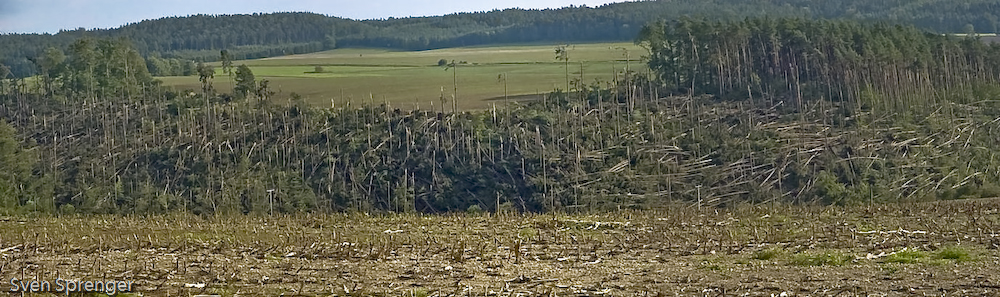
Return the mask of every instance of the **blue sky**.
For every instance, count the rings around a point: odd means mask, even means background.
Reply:
[[[128,23],[171,16],[183,16],[195,14],[232,14],[261,12],[306,11],[355,19],[373,19],[393,17],[442,15],[457,12],[469,12],[508,8],[557,8],[572,5],[598,6],[609,3],[623,1],[575,0],[517,0],[509,1],[487,0],[329,0],[247,0],[243,1],[227,0],[0,0],[0,33],[54,33],[61,29],[91,28],[115,28]]]

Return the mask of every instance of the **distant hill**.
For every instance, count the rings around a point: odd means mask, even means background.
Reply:
[[[360,21],[304,12],[268,14],[172,17],[139,22],[112,29],[62,31],[56,34],[14,34],[0,35],[0,63],[7,65],[15,76],[24,77],[38,72],[32,60],[49,47],[64,49],[76,39],[86,36],[106,38],[129,38],[142,54],[190,60],[210,61],[218,58],[220,49],[227,49],[237,59],[254,58],[312,52],[339,47],[381,47],[414,50],[500,43],[617,41],[632,40],[643,25],[658,19],[674,19],[684,16],[703,17],[714,20],[728,20],[759,16],[819,18],[842,18],[903,23],[938,32],[963,32],[970,31],[995,33],[1000,25],[996,11],[1000,11],[1000,0],[927,1],[899,0],[872,1],[856,0],[707,0],[703,1],[645,1],[610,4],[599,7],[573,7],[539,10],[510,9],[430,17],[396,18]]]

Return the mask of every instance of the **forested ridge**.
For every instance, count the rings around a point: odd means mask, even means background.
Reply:
[[[182,64],[192,61],[214,61],[222,49],[228,50],[235,60],[312,52],[341,47],[382,47],[412,50],[501,43],[610,41],[632,40],[642,26],[655,20],[694,16],[720,20],[740,20],[746,17],[762,17],[842,18],[866,21],[886,21],[912,25],[939,33],[965,32],[971,30],[982,33],[996,33],[999,23],[996,11],[1000,11],[1000,0],[929,1],[900,0],[884,1],[841,0],[835,1],[795,0],[713,0],[709,1],[645,1],[610,4],[599,7],[574,7],[540,10],[509,9],[486,12],[460,13],[443,16],[372,20],[353,20],[310,13],[285,13],[242,15],[200,15],[143,21],[113,29],[69,30],[53,34],[0,34],[0,64],[8,65],[10,74],[20,77],[38,74],[36,65],[32,62],[49,48],[62,49],[81,37],[129,39],[143,56],[161,58],[167,63]],[[183,68],[175,67],[164,70],[152,69],[154,75],[172,75],[191,74]]]
[[[443,212],[472,210],[589,211],[624,208],[654,208],[670,200],[705,206],[768,202],[842,204],[1000,196],[997,152],[1000,135],[1000,45],[988,45],[973,38],[949,37],[908,26],[794,18],[759,18],[728,22],[684,18],[644,26],[637,42],[649,48],[649,74],[620,69],[616,81],[591,83],[570,77],[570,90],[552,92],[542,101],[502,104],[491,110],[464,112],[439,107],[434,110],[400,110],[372,100],[361,107],[315,108],[295,98],[275,100],[266,80],[257,80],[248,67],[235,67],[233,95],[214,91],[215,71],[202,63],[192,67],[203,83],[200,90],[178,92],[160,87],[150,76],[143,58],[128,42],[114,39],[77,39],[62,56],[44,60],[41,80],[6,78],[0,85],[0,208],[5,212],[104,213],[156,213],[180,211],[208,214],[349,211]]]

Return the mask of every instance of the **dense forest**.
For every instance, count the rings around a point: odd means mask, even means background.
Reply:
[[[208,214],[350,211],[442,212],[449,211],[590,211],[625,208],[654,208],[670,200],[702,206],[773,202],[843,204],[1000,196],[997,145],[1000,141],[1000,45],[988,45],[973,38],[948,37],[909,26],[784,18],[759,18],[725,22],[686,18],[644,26],[637,42],[650,49],[648,74],[620,69],[616,81],[589,84],[575,78],[569,91],[556,90],[541,101],[503,104],[489,111],[401,110],[373,101],[361,107],[314,108],[295,99],[276,105],[266,80],[257,80],[248,67],[236,67],[235,94],[215,92],[213,67],[202,64],[191,66],[202,82],[202,89],[178,92],[160,87],[150,74],[139,49],[123,39],[81,39],[39,61],[40,80],[3,78],[0,91],[0,208],[4,212],[102,213],[157,213],[180,211]]]
[[[146,58],[155,57],[162,61],[160,65],[175,64],[169,68],[150,67],[153,75],[191,74],[190,61],[215,61],[221,49],[227,49],[235,60],[312,52],[341,47],[383,47],[413,50],[500,43],[613,41],[632,40],[644,24],[661,19],[674,20],[682,16],[696,16],[719,20],[741,20],[747,17],[790,17],[884,21],[914,25],[919,28],[940,33],[969,32],[996,33],[1000,24],[996,11],[1000,11],[1000,0],[927,1],[901,0],[880,1],[844,0],[827,1],[805,0],[712,0],[708,1],[643,1],[611,4],[598,7],[574,7],[540,10],[509,9],[472,13],[460,13],[443,16],[358,21],[309,13],[281,13],[269,14],[172,17],[129,24],[116,29],[68,30],[53,34],[0,34],[0,64],[8,66],[10,75],[22,77],[38,74],[37,58],[50,48],[63,49],[81,37],[104,38],[125,38],[132,41],[136,50]]]

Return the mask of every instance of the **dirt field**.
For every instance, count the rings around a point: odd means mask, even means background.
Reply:
[[[700,210],[680,205],[661,210],[593,215],[468,215],[437,216],[352,214],[265,218],[261,217],[201,218],[188,216],[138,217],[0,218],[0,291],[11,290],[10,280],[98,279],[135,281],[136,295],[149,296],[232,295],[381,296],[890,296],[1000,296],[997,224],[1000,220],[1000,200],[981,200],[922,204],[882,205],[870,207],[744,207]]]

